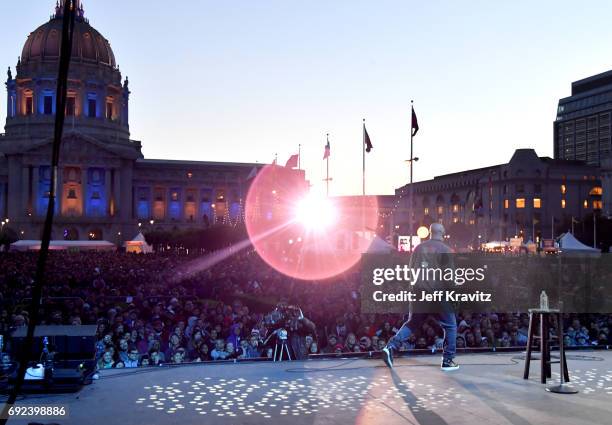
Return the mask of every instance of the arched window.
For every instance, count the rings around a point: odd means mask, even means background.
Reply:
[[[107,120],[113,120],[114,118],[114,100],[112,96],[108,96],[106,99],[106,105],[105,116]]]
[[[30,89],[24,91],[24,115],[30,115],[34,114],[34,99],[32,90],[28,90]]]

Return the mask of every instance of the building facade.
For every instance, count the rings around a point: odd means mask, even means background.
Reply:
[[[602,168],[602,173],[604,193],[603,206],[604,214],[608,217],[612,216],[612,143],[611,139],[612,89],[612,70],[571,83],[571,96],[559,100],[556,118],[553,125],[554,133],[554,157],[560,159],[579,160]]]
[[[525,241],[551,237],[569,229],[572,219],[579,220],[602,209],[602,192],[599,168],[579,161],[570,161],[539,157],[533,149],[518,149],[507,164],[499,165],[439,176],[431,180],[414,183],[413,219],[414,223],[413,235],[419,226],[439,222],[445,225],[448,233],[461,245],[474,246],[480,242],[503,240],[514,236],[523,237]],[[410,235],[409,222],[409,184],[396,190],[396,205],[392,219],[396,234]]]
[[[602,161],[611,157],[612,145],[610,132],[612,108],[612,70],[574,82],[571,87],[571,96],[559,100],[556,118],[554,124],[554,158],[585,161],[589,165],[602,166]]]
[[[65,127],[61,148],[57,198],[53,234],[54,239],[105,239],[114,242],[133,237],[138,231],[149,226],[173,227],[206,226],[217,222],[232,223],[242,219],[243,204],[250,181],[264,164],[158,160],[143,158],[140,141],[130,139],[129,122],[129,80],[122,78],[109,42],[86,19],[82,6],[77,2],[78,8],[69,74]],[[62,0],[51,18],[28,36],[17,64],[15,76],[9,67],[6,81],[7,101],[5,133],[0,135],[0,217],[23,239],[40,239],[50,188],[50,162],[54,120],[63,4]],[[280,168],[298,181],[305,182],[303,171]]]

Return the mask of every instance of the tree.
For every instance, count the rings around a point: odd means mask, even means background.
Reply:
[[[18,234],[15,230],[11,228],[6,225],[5,224],[0,232],[0,246],[5,246],[5,251],[9,250],[11,244],[19,240]]]

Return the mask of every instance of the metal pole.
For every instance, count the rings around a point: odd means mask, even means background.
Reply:
[[[328,198],[329,196],[329,185],[330,181],[329,172],[329,156],[331,155],[328,155],[326,159],[326,180],[325,178],[326,184],[326,194]],[[326,136],[327,145],[329,145],[329,133],[327,133]]]
[[[552,216],[551,219],[551,239],[555,240],[554,239],[554,216]]]
[[[594,209],[593,214],[593,219],[594,223],[593,236],[594,237],[593,248],[597,248],[596,239],[596,212]]]
[[[32,298],[30,308],[30,314],[26,337],[22,345],[15,383],[0,413],[0,424],[6,424],[9,417],[8,413],[10,408],[15,402],[23,384],[28,364],[28,357],[33,349],[35,329],[38,323],[40,310],[42,303],[42,294],[45,277],[45,269],[51,236],[58,181],[59,159],[61,142],[65,117],[69,65],[71,57],[74,26],[76,11],[76,5],[74,0],[64,2],[62,22],[62,29],[58,76],[56,92],[56,113],[54,127],[54,136],[52,145],[51,166],[51,183],[48,203],[41,241],[41,245],[37,261],[35,276],[32,288]]]
[[[329,196],[329,184],[330,180],[329,173],[329,155],[326,160],[326,194],[328,198]]]
[[[409,198],[409,247],[411,254],[413,250],[412,238],[413,228],[413,164],[414,160],[413,153],[413,138],[412,117],[414,112],[413,109],[413,102],[411,99],[411,115],[410,120],[411,124],[410,129],[410,158],[409,162],[410,166],[410,175]]]
[[[362,140],[362,195],[365,196],[365,144],[365,118],[363,119]]]
[[[365,207],[366,202],[365,195],[366,194],[365,189],[365,169],[366,137],[365,118],[363,118],[362,133],[362,203],[362,240],[366,241],[365,240],[366,236],[366,224],[365,211],[366,205]]]

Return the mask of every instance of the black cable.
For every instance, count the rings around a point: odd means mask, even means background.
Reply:
[[[62,33],[56,96],[56,111],[51,163],[51,185],[46,216],[44,224],[40,250],[37,261],[37,266],[32,291],[32,299],[30,307],[30,317],[26,337],[21,348],[19,366],[14,387],[0,414],[0,425],[5,425],[9,417],[8,413],[10,408],[16,401],[24,381],[28,363],[27,359],[33,347],[34,332],[38,321],[44,280],[45,267],[49,250],[57,189],[57,178],[61,141],[63,130],[66,103],[69,65],[71,59],[73,36],[76,12],[76,0],[65,0],[62,21]]]

